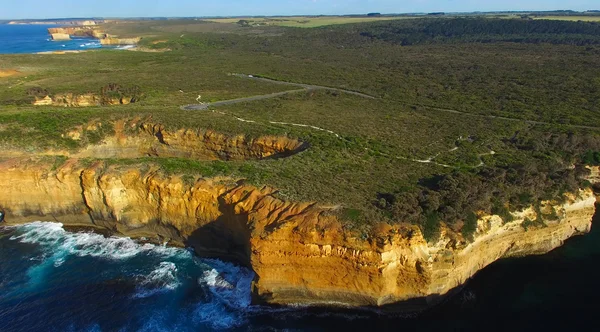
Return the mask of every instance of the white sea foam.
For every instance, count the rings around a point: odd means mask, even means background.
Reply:
[[[75,255],[80,257],[89,256],[118,260],[130,258],[141,254],[145,254],[162,257],[170,257],[183,255],[192,256],[184,250],[148,244],[140,244],[129,238],[121,237],[105,237],[99,234],[89,232],[83,233],[71,233],[64,230],[62,223],[42,222],[36,222],[19,226],[20,234],[12,236],[10,240],[18,240],[23,243],[35,243],[40,245],[45,252],[58,253],[64,253],[60,257],[66,258],[67,255]]]
[[[202,277],[198,279],[199,284],[207,288],[212,298],[205,303],[199,303],[194,312],[194,321],[207,324],[216,329],[224,329],[238,326],[246,322],[245,313],[251,302],[250,289],[252,281],[254,277],[254,273],[250,270],[227,263],[216,260],[204,260],[208,268]]]
[[[62,223],[44,222],[36,222],[28,224],[17,226],[18,234],[11,237],[10,240],[17,240],[22,243],[38,244],[43,253],[39,264],[28,269],[29,286],[34,288],[44,284],[50,269],[59,267],[71,256],[84,257],[88,256],[111,260],[125,260],[140,255],[146,255],[158,258],[177,258],[184,259],[192,257],[190,253],[184,250],[146,244],[140,244],[129,238],[115,237],[105,237],[99,234],[91,233],[71,233],[64,230]]]
[[[190,317],[194,323],[216,329],[227,329],[239,326],[247,322],[247,315],[255,311],[251,306],[251,283],[255,274],[250,270],[217,260],[197,259],[188,250],[148,244],[141,244],[129,238],[107,237],[93,233],[71,233],[64,230],[62,224],[50,222],[35,222],[15,227],[16,231],[11,240],[38,245],[41,252],[34,260],[39,263],[28,270],[29,287],[36,287],[44,285],[47,276],[52,270],[61,266],[72,257],[93,257],[109,260],[128,260],[138,257],[145,261],[156,262],[154,266],[140,265],[140,269],[127,273],[137,284],[134,299],[147,298],[154,295],[173,291],[180,287],[194,268],[204,271],[198,279],[198,283],[205,291],[207,298],[191,307],[184,309],[188,314],[182,316],[182,323],[188,324]],[[160,319],[145,327],[148,330],[161,330],[160,326],[169,326],[167,321]],[[152,315],[156,317],[164,312],[159,310]]]
[[[137,298],[145,298],[160,293],[171,291],[175,289],[181,285],[177,275],[178,270],[176,264],[171,262],[161,262],[158,267],[147,275],[139,276],[140,281],[137,293],[134,297]]]
[[[132,49],[136,47],[135,45],[122,45],[124,46],[120,46],[115,49],[119,50],[123,50]]]

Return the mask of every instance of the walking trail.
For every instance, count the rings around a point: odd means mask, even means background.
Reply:
[[[232,74],[232,76],[275,84],[294,86],[302,89],[289,90],[281,92],[247,97],[208,103],[192,104],[181,106],[181,110],[208,110],[213,107],[274,98],[296,93],[319,90],[333,91],[357,96],[370,99],[379,99],[373,96],[358,92],[349,90],[316,85],[288,82],[242,74]],[[497,116],[477,114],[460,111],[452,109],[448,109],[423,105],[412,105],[404,104],[407,106],[420,106],[431,110],[468,116],[519,122],[535,125],[557,125],[554,123]],[[436,162],[435,159],[442,153],[439,153],[426,159],[414,159],[401,156],[393,156],[367,148],[364,149],[382,156],[424,164],[429,164],[447,168],[456,168],[458,167]],[[279,125],[303,127],[325,132],[329,133],[342,140],[347,140],[333,131],[311,125],[294,123],[269,121],[268,123],[274,125]],[[483,157],[489,155],[496,155],[495,151],[491,150],[487,153],[478,154],[480,164],[470,167],[475,168],[484,166]],[[259,123],[253,120],[247,120],[225,112],[212,110],[212,112],[235,117],[239,121],[249,123]],[[600,127],[579,125],[565,125],[575,128],[600,130]],[[460,147],[454,147],[447,151],[449,153],[456,151]]]
[[[320,90],[334,91],[353,95],[370,99],[376,99],[376,97],[354,91],[336,88],[314,85],[289,82],[279,81],[266,78],[258,77],[252,75],[234,74],[232,76],[254,80],[272,83],[272,84],[285,85],[300,87],[301,89],[292,90],[269,94],[253,96],[229,100],[215,102],[211,103],[191,104],[182,106],[181,109],[186,110],[206,110],[211,107],[215,107],[245,102],[249,102],[254,101],[279,97],[290,94],[309,91]]]

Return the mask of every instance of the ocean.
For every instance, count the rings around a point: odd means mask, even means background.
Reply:
[[[48,28],[57,27],[54,25],[16,25],[0,24],[0,54],[12,54],[33,53],[53,51],[80,50],[96,49],[102,47],[99,40],[91,38],[76,38],[66,41],[52,41],[50,36],[47,31]]]
[[[137,242],[128,238],[111,237],[86,231],[68,231],[58,222],[37,222],[18,226],[0,227],[0,331],[214,331],[218,330],[259,331],[293,331],[366,330],[388,331],[413,330],[443,330],[455,331],[556,329],[563,326],[571,329],[595,324],[595,313],[599,311],[600,287],[600,229],[595,226],[590,234],[570,239],[566,245],[546,255],[499,261],[481,271],[456,295],[428,311],[413,315],[386,314],[369,309],[315,308],[298,307],[280,308],[250,305],[250,289],[253,271],[218,260],[199,258],[187,250]]]

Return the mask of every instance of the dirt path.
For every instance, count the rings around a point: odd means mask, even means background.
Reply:
[[[344,93],[370,99],[378,99],[369,95],[354,91],[315,85],[288,82],[259,77],[254,77],[253,75],[233,74],[232,76],[248,79],[272,83],[273,84],[293,86],[301,88],[301,89],[292,90],[275,93],[228,100],[211,103],[193,104],[182,106],[181,109],[186,110],[207,110],[211,107],[215,107],[239,103],[268,99],[296,93],[318,90],[324,90]],[[403,104],[406,106],[419,107],[423,107],[430,110],[467,116],[526,123],[534,125],[557,125],[559,124],[540,121],[519,119],[499,116],[487,115],[470,113],[456,110],[422,105],[413,105]],[[393,156],[385,154],[379,152],[380,155],[393,158],[424,164],[429,164],[445,168],[456,168],[455,166],[439,163],[434,160],[440,156],[441,152],[424,160],[408,158],[401,156]],[[344,139],[338,134],[330,130],[310,125],[294,123],[268,121],[268,124],[274,125],[295,126],[308,128],[329,133],[340,139]],[[484,166],[483,157],[490,155],[495,155],[496,151],[490,150],[490,152],[479,154],[478,156],[480,163],[470,168],[476,168]],[[250,123],[257,123],[257,121],[240,118],[234,115],[214,110],[212,111],[224,115],[229,115],[235,117],[238,121]],[[564,125],[575,128],[600,130],[600,127],[579,125]],[[447,151],[449,153],[454,152],[460,148],[454,147]],[[373,152],[370,148],[364,149]]]
[[[181,106],[181,110],[206,110],[211,107],[215,107],[240,103],[274,98],[290,94],[318,90],[324,90],[344,93],[370,99],[376,99],[376,97],[353,91],[341,89],[322,86],[296,83],[279,81],[265,78],[255,77],[251,75],[233,74],[233,76],[243,78],[260,81],[268,82],[273,84],[293,86],[299,87],[303,89],[292,90],[269,94],[221,101],[210,103],[192,104]]]
[[[365,98],[372,99],[377,99],[377,97],[354,91],[344,89],[328,87],[316,85],[305,84],[289,82],[281,81],[265,78],[259,77],[255,77],[251,75],[237,74],[233,74],[233,76],[271,83],[281,85],[287,85],[301,87],[306,90],[325,90],[339,92],[354,95]]]
[[[376,97],[355,91],[316,85],[288,82],[242,74],[232,74],[232,76],[275,84],[300,87],[301,89],[287,91],[276,93],[222,101],[212,103],[194,104],[186,105],[181,107],[182,110],[206,110],[210,107],[215,107],[219,106],[266,99],[274,98],[290,94],[315,90],[324,90],[344,93],[370,99],[379,99]],[[548,122],[489,115],[479,114],[431,106],[421,105],[414,105],[404,104],[405,106],[414,107],[423,107],[430,110],[467,116],[526,123],[534,125],[562,125],[555,123]],[[574,128],[600,130],[600,127],[594,126],[563,124],[566,126]]]

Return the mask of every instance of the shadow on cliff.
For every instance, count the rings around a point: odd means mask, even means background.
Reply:
[[[192,247],[198,256],[209,258],[215,258],[241,265],[251,269],[251,253],[250,242],[251,232],[248,222],[248,214],[236,214],[234,210],[234,205],[227,204],[221,196],[218,200],[221,216],[215,220],[197,229],[185,240],[184,244],[188,247]]]

